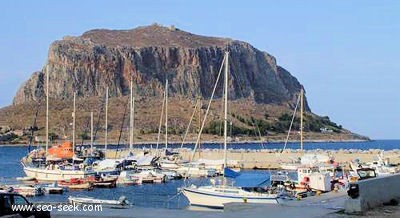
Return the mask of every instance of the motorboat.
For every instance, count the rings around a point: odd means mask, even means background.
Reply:
[[[188,163],[176,169],[176,171],[184,177],[212,177],[217,175],[217,170],[213,169],[207,169],[204,164]]]
[[[132,204],[129,202],[125,196],[121,196],[118,200],[113,200],[99,199],[91,197],[74,197],[70,196],[69,198],[68,196],[68,201],[72,204],[94,204],[99,205],[99,204],[105,207],[123,209],[131,207]]]
[[[58,186],[58,184],[59,183],[55,182],[54,183],[46,185],[43,186],[44,189],[47,194],[62,194],[69,188],[65,187],[62,187]]]
[[[24,185],[14,185],[10,187],[13,189],[11,190],[22,195],[26,197],[31,197],[40,196],[45,194],[45,189],[44,191],[43,187],[36,185],[32,186]]]
[[[119,185],[132,185],[141,184],[142,181],[141,180],[139,177],[136,177],[132,176],[130,171],[124,171],[126,170],[122,171],[121,170],[120,174],[117,179],[116,184]]]

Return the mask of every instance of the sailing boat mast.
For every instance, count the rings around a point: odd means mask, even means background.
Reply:
[[[303,121],[304,105],[304,92],[303,87],[300,92],[300,108],[301,110],[300,114],[301,112],[300,127],[300,140],[301,150],[303,150]]]
[[[93,154],[93,112],[91,112],[91,157]]]
[[[229,52],[225,52],[226,59],[225,62],[225,72],[224,79],[225,83],[224,88],[224,168],[227,167],[227,110],[228,102],[227,104],[228,98],[228,75],[229,57]]]
[[[167,151],[168,145],[168,79],[166,80],[165,97],[165,148]]]
[[[105,150],[107,150],[108,138],[108,95],[109,89],[107,86],[106,91],[106,98],[105,113]]]
[[[73,154],[75,154],[75,136],[76,120],[76,91],[74,91],[73,98],[73,111],[72,115],[73,117],[73,125],[72,129],[73,127],[72,134],[73,135],[72,146]]]
[[[46,154],[47,154],[49,143],[49,65],[47,65],[46,83]]]
[[[130,137],[129,148],[132,149],[133,149],[133,129],[134,109],[133,110],[134,105],[133,90],[133,82],[132,77],[131,75],[130,88]]]

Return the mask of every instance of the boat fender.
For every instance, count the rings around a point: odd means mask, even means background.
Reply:
[[[247,198],[243,198],[243,202],[246,203],[247,203],[248,199]]]

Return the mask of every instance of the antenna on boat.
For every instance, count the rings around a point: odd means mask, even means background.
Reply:
[[[105,113],[105,150],[107,150],[108,140],[107,142],[108,138],[108,102],[109,88],[107,85],[106,92],[106,96]]]
[[[46,70],[46,155],[48,151],[49,141],[49,65],[47,65]]]

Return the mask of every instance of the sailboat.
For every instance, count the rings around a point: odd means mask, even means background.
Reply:
[[[23,169],[27,177],[32,177],[40,181],[56,181],[63,180],[78,179],[85,178],[91,175],[94,175],[95,173],[90,167],[86,167],[82,164],[76,165],[72,164],[59,164],[47,163],[45,166],[41,165],[37,166],[24,162],[24,157],[22,162]],[[56,152],[49,149],[49,88],[49,71],[47,67],[46,82],[46,151],[46,162],[49,151]],[[76,94],[74,91],[73,116],[73,134],[72,151],[67,148],[63,147],[61,148],[67,151],[68,154],[74,154],[75,142],[75,112]]]
[[[288,170],[298,170],[299,168],[313,166],[318,166],[323,168],[332,167],[332,164],[327,164],[333,162],[333,158],[323,154],[309,153],[307,154],[303,154],[298,160],[292,159],[292,163],[281,163],[280,165],[281,169]],[[298,98],[293,114],[291,122],[289,128],[288,132],[282,152],[286,148],[289,138],[299,103],[300,105],[300,149],[302,153],[304,150],[304,139],[303,135],[304,131],[304,91],[305,90],[301,89]]]
[[[211,180],[212,185],[206,186],[200,186],[198,187],[194,185],[189,186],[182,189],[183,194],[187,197],[191,205],[216,208],[223,208],[225,203],[236,202],[263,203],[270,203],[274,204],[278,203],[278,195],[276,194],[265,192],[255,192],[253,188],[263,188],[270,185],[271,182],[269,173],[237,173],[227,167],[227,129],[228,85],[229,52],[226,52],[224,57],[223,64],[225,64],[224,81],[224,175],[222,184],[216,185],[215,180]],[[205,118],[204,118],[196,144],[195,149],[198,144],[200,135],[205,123]],[[228,185],[228,178],[234,179],[230,185]],[[222,67],[217,78],[216,83],[217,84],[221,73]],[[215,90],[215,86],[211,97],[210,104],[213,97]],[[208,113],[210,105],[209,105],[206,114]],[[192,156],[193,158],[195,150],[194,149]]]

